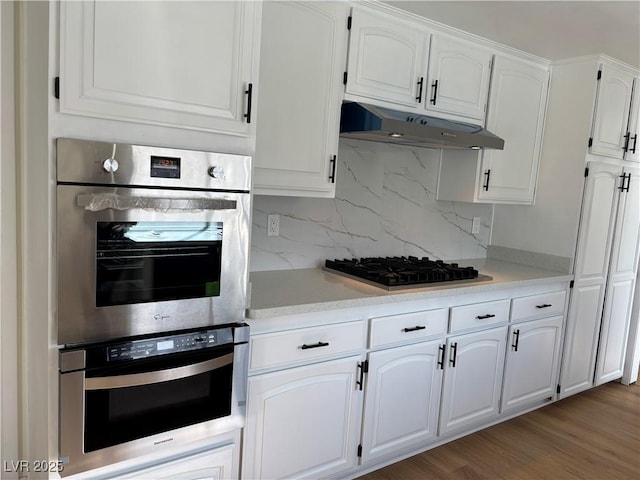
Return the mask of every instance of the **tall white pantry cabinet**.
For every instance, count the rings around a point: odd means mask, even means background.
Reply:
[[[563,358],[558,393],[564,397],[623,376],[630,326],[637,328],[631,315],[638,264],[640,224],[640,170],[634,150],[637,133],[638,97],[638,73],[605,56],[577,59],[554,67],[555,93],[571,87],[575,90],[567,96],[560,115],[551,111],[549,122],[556,122],[561,115],[567,137],[583,142],[581,149],[574,148],[573,160],[578,168],[583,157],[585,179],[576,248],[574,269],[575,277],[568,313]],[[590,126],[585,119],[571,117],[571,111],[584,111],[585,105],[590,105],[593,112]]]

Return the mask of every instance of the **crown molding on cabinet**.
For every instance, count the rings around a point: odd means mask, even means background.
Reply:
[[[503,54],[514,55],[520,58],[534,63],[538,65],[542,64],[551,65],[552,63],[549,59],[543,58],[529,53],[459,29],[415,14],[376,0],[349,0],[350,6],[365,6],[403,18],[405,20],[417,23],[435,33],[450,35],[469,41]]]

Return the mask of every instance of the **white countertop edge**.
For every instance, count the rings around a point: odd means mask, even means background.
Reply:
[[[558,272],[537,270],[534,278],[527,278],[517,279],[518,275],[509,274],[510,279],[504,279],[499,273],[488,270],[483,272],[493,276],[495,280],[458,286],[442,285],[399,292],[388,292],[380,289],[378,294],[365,293],[354,298],[338,299],[324,299],[318,302],[294,303],[277,306],[258,308],[247,308],[246,313],[246,319],[265,319],[282,316],[319,312],[358,307],[437,298],[463,294],[489,292],[506,288],[515,288],[533,286],[553,282],[568,282],[574,279],[574,275]],[[536,270],[525,267],[519,267],[528,270]],[[508,266],[513,267],[514,263]]]

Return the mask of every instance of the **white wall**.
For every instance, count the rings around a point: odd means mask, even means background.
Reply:
[[[52,169],[49,161],[48,120],[48,98],[52,85],[48,77],[48,51],[49,2],[16,2],[18,21],[16,25],[17,57],[17,153],[18,230],[19,307],[21,342],[20,371],[21,389],[20,458],[29,462],[57,458],[57,452],[49,451],[50,439],[56,435],[55,416],[51,414],[49,400],[57,396],[57,377],[52,375],[57,365],[50,362],[55,356],[50,340],[52,309],[50,291],[52,238],[51,233],[50,177]],[[29,478],[44,478],[44,474],[30,473]]]
[[[15,145],[14,86],[14,2],[0,2],[0,189],[0,286],[0,460],[2,467],[7,462],[19,460],[18,417],[18,348],[17,291],[17,273],[16,260],[17,254],[16,231]],[[3,472],[0,475],[4,479],[14,479],[18,477],[17,472]]]
[[[342,139],[339,148],[335,199],[255,196],[252,232],[251,271],[318,267],[328,258],[413,255],[447,260],[485,257],[490,235],[492,207],[487,205],[435,200],[439,154],[439,150],[404,147],[370,142]],[[271,213],[280,214],[280,237],[266,237],[267,216]],[[481,228],[478,234],[470,233],[473,216],[481,217]]]

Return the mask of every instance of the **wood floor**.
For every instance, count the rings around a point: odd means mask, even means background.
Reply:
[[[612,382],[562,400],[532,412],[460,439],[363,476],[358,480],[367,480],[512,479],[561,480],[569,479],[592,480],[620,479],[625,480],[640,479],[640,385],[625,386]]]

